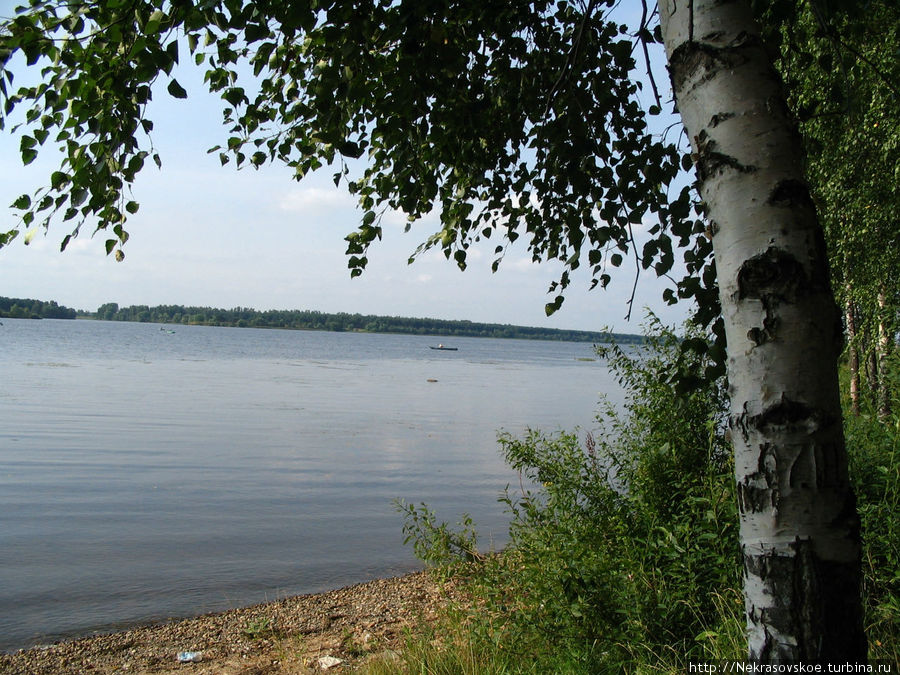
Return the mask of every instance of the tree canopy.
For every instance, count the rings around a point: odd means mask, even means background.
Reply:
[[[45,146],[56,146],[63,160],[44,187],[15,200],[19,225],[0,234],[0,247],[24,230],[26,239],[53,222],[65,223],[62,248],[85,227],[105,233],[105,250],[121,259],[128,239],[127,220],[140,206],[130,187],[147,162],[163,164],[153,145],[153,96],[189,97],[174,72],[180,62],[202,69],[208,89],[222,97],[224,141],[214,149],[222,163],[245,167],[280,161],[292,167],[297,178],[325,166],[357,196],[362,214],[358,229],[347,237],[348,265],[353,276],[365,270],[369,245],[383,235],[380,220],[386,209],[402,210],[411,222],[436,210],[441,229],[426,236],[418,251],[437,247],[464,269],[469,246],[480,240],[495,240],[493,270],[498,268],[509,243],[522,238],[534,260],[559,260],[563,267],[547,312],[559,309],[573,270],[588,266],[592,284],[607,285],[612,271],[633,254],[639,267],[667,275],[676,263],[673,248],[682,247],[686,273],[665,299],[696,298],[700,323],[710,324],[718,313],[712,249],[691,191],[675,178],[692,158],[679,150],[677,130],[662,135],[658,118],[666,108],[652,79],[652,95],[635,75],[660,35],[654,12],[629,15],[612,0],[550,1],[531,3],[341,1],[283,2],[131,2],[77,3],[33,0],[0,26],[0,128],[15,121],[23,163],[31,163]],[[811,4],[761,0],[756,3],[769,41],[782,47],[782,69],[812,157],[810,175],[829,233],[833,269],[876,281],[894,268],[897,162],[897,54],[886,48],[900,25],[891,2],[873,2],[861,13],[853,1]],[[13,84],[18,57],[41,71],[40,81],[22,86]],[[635,240],[635,226],[648,230],[641,241]]]
[[[557,259],[564,265],[548,312],[559,308],[572,271],[587,264],[593,284],[607,285],[611,269],[623,265],[628,254],[663,275],[675,262],[669,230],[684,243],[703,226],[691,216],[690,192],[666,193],[683,161],[674,139],[652,133],[648,118],[661,113],[661,102],[642,106],[634,74],[636,50],[655,40],[649,15],[630,28],[612,15],[613,2],[540,2],[527,5],[475,2],[220,2],[216,3],[148,2],[85,4],[37,1],[5,24],[0,34],[2,121],[26,108],[20,148],[24,163],[32,162],[45,144],[56,144],[64,159],[46,187],[15,201],[24,229],[46,228],[55,220],[71,223],[62,248],[85,226],[106,232],[106,250],[121,258],[128,235],[126,221],[140,206],[129,190],[146,161],[162,164],[152,145],[152,99],[164,83],[168,95],[183,99],[188,93],[172,74],[177,63],[188,59],[205,70],[205,83],[222,98],[227,137],[216,149],[223,163],[255,167],[274,160],[291,165],[297,178],[327,165],[358,199],[363,214],[358,229],[347,237],[351,275],[362,273],[368,246],[382,235],[380,219],[387,208],[403,211],[411,221],[437,210],[442,228],[425,239],[419,251],[437,247],[464,269],[469,246],[482,239],[496,240],[494,270],[500,264],[508,243],[523,237],[534,260]],[[11,58],[19,52],[43,73],[39,84],[14,89]],[[639,251],[633,229],[641,223],[651,231]],[[0,244],[13,239],[18,228],[4,234]]]
[[[368,332],[404,334],[527,339],[622,344],[639,343],[643,340],[639,335],[544,328],[492,323],[412,317],[332,313],[310,310],[258,310],[246,307],[236,307],[230,309],[175,305],[136,305],[121,307],[116,303],[104,303],[93,313],[83,313],[87,317],[115,321],[157,322],[161,323],[311,330]],[[4,299],[0,298],[0,310]]]

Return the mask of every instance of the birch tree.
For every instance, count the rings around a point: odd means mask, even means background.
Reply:
[[[732,428],[740,513],[750,657],[757,660],[839,660],[849,655],[861,659],[866,652],[859,601],[859,524],[849,480],[842,434],[836,363],[841,344],[840,316],[830,288],[824,239],[804,176],[803,149],[781,92],[781,84],[768,56],[748,4],[737,2],[660,2],[661,23],[676,100],[693,149],[700,190],[708,209],[719,278],[720,298],[727,336]]]
[[[64,159],[47,186],[14,202],[21,222],[0,236],[0,246],[59,221],[71,223],[63,247],[86,226],[103,235],[107,252],[123,258],[128,215],[138,210],[130,188],[147,161],[162,165],[152,146],[151,99],[158,94],[187,98],[174,67],[185,56],[206,69],[205,82],[222,98],[228,138],[214,150],[224,165],[257,166],[274,161],[289,164],[297,176],[331,165],[335,181],[357,195],[363,214],[359,228],[347,237],[350,274],[363,273],[370,245],[383,235],[380,219],[389,208],[404,212],[411,226],[436,209],[441,229],[425,237],[418,251],[436,248],[465,269],[469,247],[495,241],[493,269],[518,238],[535,261],[557,260],[562,268],[547,311],[558,310],[575,269],[586,266],[593,286],[613,283],[612,271],[633,255],[636,267],[669,273],[677,246],[684,246],[688,274],[676,294],[698,299],[708,321],[722,302],[741,517],[750,657],[758,661],[860,660],[866,657],[859,596],[859,532],[841,432],[836,367],[841,325],[828,279],[822,233],[804,178],[802,154],[773,65],[764,49],[747,0],[661,1],[659,14],[677,104],[693,149],[685,158],[672,138],[654,135],[647,120],[662,113],[661,100],[642,107],[634,60],[657,35],[648,10],[631,29],[615,20],[613,0],[513,2],[453,1],[204,2],[146,0],[94,3],[35,2],[0,28],[0,93],[5,121],[25,106],[20,148],[24,162],[32,162],[45,142],[56,143]],[[693,160],[705,206],[693,204],[690,188],[673,189],[680,166]],[[14,55],[41,69],[41,83],[12,90]],[[638,224],[648,233],[642,242],[634,234]],[[705,263],[714,248],[715,268]]]

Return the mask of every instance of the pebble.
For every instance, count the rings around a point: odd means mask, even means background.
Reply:
[[[429,617],[453,595],[453,587],[442,587],[426,573],[420,572],[387,579],[380,579],[320,594],[291,597],[266,604],[59,643],[39,646],[9,654],[0,653],[0,675],[111,675],[124,672],[139,675],[184,673],[230,675],[252,672],[254,667],[268,675],[314,672],[303,666],[327,657],[340,659],[342,666],[351,665],[368,654],[346,653],[343,646],[375,644],[381,652],[399,649],[403,643],[403,629]],[[179,663],[173,655],[202,652],[202,661]]]

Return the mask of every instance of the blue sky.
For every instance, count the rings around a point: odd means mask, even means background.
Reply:
[[[556,263],[533,264],[524,247],[512,247],[496,275],[490,272],[494,242],[470,252],[468,270],[461,272],[439,252],[431,252],[408,266],[409,254],[437,228],[437,216],[427,217],[405,234],[403,214],[386,214],[383,239],[371,248],[368,268],[361,278],[349,279],[343,237],[355,228],[361,216],[353,197],[333,185],[329,168],[296,182],[283,166],[236,171],[205,151],[226,139],[218,101],[200,88],[199,69],[176,75],[189,92],[188,100],[174,100],[159,86],[150,114],[155,124],[153,141],[164,163],[161,171],[149,162],[133,188],[141,210],[129,219],[125,261],[118,263],[104,252],[104,236],[85,231],[60,254],[58,245],[68,231],[63,224],[37,235],[26,247],[21,236],[0,251],[0,295],[55,300],[70,307],[93,310],[103,303],[186,305],[294,309],[443,318],[588,330],[608,328],[621,332],[637,332],[647,305],[669,323],[682,321],[688,307],[668,308],[660,298],[667,281],[657,280],[652,272],[641,274],[632,322],[624,322],[635,267],[627,263],[615,275],[608,289],[590,291],[587,274],[573,280],[562,309],[549,319],[544,312],[548,286],[562,271]],[[22,168],[18,153],[18,139],[0,131],[0,229],[7,230],[15,223],[11,209],[6,208],[16,197],[44,184],[56,165],[49,150],[32,165]],[[0,15],[8,16],[15,2],[0,0]]]

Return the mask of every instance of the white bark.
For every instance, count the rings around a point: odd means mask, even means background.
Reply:
[[[877,356],[879,371],[884,372],[889,352],[890,341],[886,324],[886,296],[883,286],[879,291],[877,298],[878,308],[878,323]],[[878,392],[878,417],[883,421],[887,420],[891,413],[889,384],[884,378],[880,378],[880,386]]]
[[[781,91],[781,85],[762,43],[747,0],[663,0],[659,2],[663,34],[677,105],[692,144],[701,193],[708,206],[727,339],[733,437],[740,513],[750,659],[761,661],[865,659],[859,593],[859,534],[855,503],[849,485],[841,423],[836,364],[841,338],[840,316],[829,285],[823,237],[804,178],[802,152]]]
[[[859,360],[859,351],[857,343],[856,316],[856,311],[852,297],[852,288],[848,282],[846,289],[845,317],[848,345],[848,365],[850,377],[849,388],[849,394],[851,402],[851,411],[853,415],[860,415],[860,383]]]

